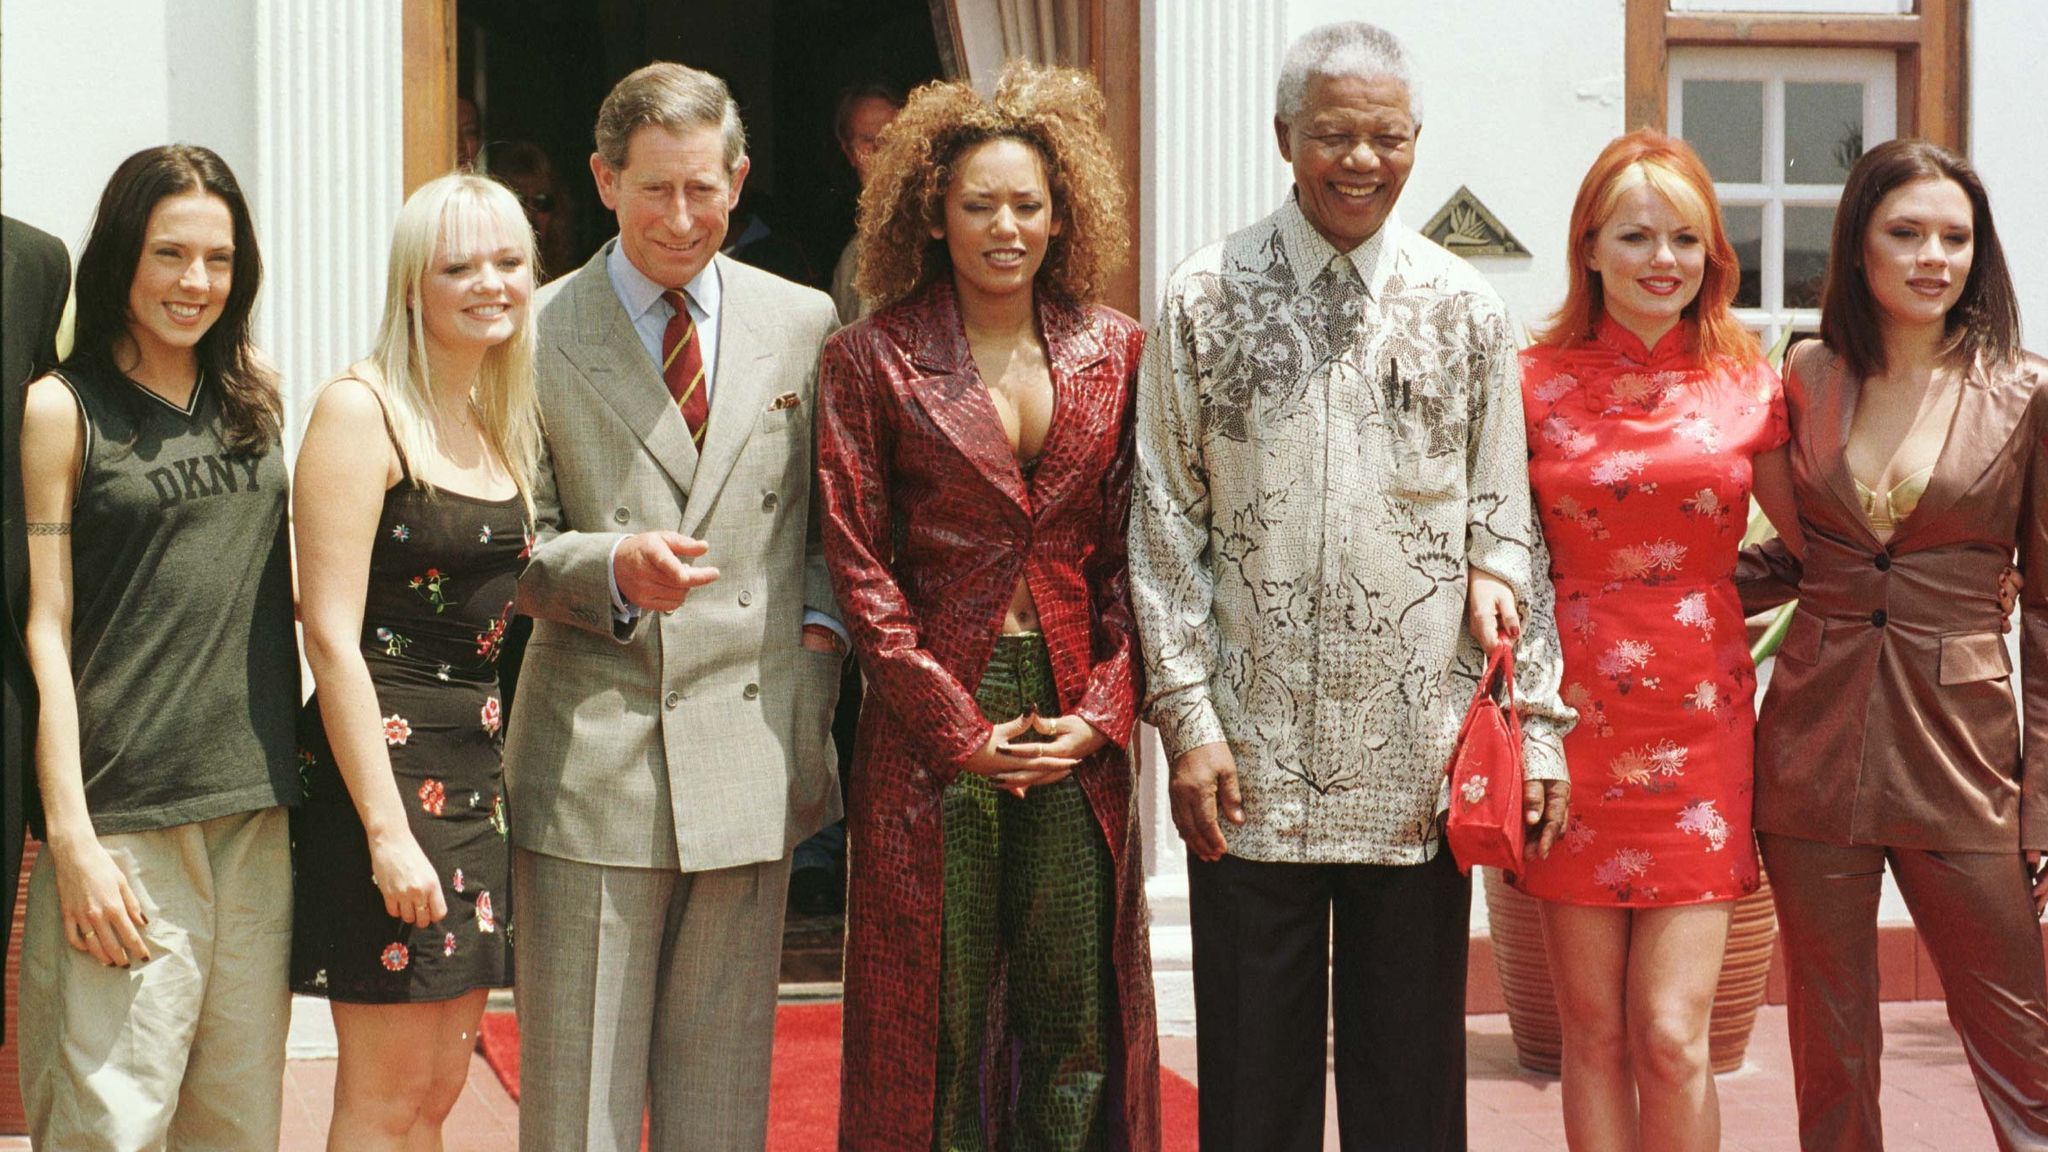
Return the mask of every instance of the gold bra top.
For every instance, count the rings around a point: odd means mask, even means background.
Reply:
[[[1887,534],[1895,530],[1899,523],[1911,515],[1924,495],[1934,469],[1932,465],[1902,479],[1887,492],[1876,492],[1859,479],[1854,480],[1855,488],[1869,524],[1874,531]]]

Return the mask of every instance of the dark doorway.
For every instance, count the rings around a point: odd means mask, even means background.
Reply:
[[[548,279],[578,268],[616,232],[616,223],[598,200],[589,165],[596,110],[616,80],[652,60],[671,60],[709,71],[726,80],[741,108],[752,166],[727,239],[728,252],[793,280],[826,290],[839,255],[852,233],[858,184],[836,141],[834,117],[842,90],[879,83],[904,93],[941,74],[928,0],[457,0],[457,93],[476,110],[483,146],[478,165],[519,192],[540,235],[543,273]],[[840,911],[791,906],[782,963],[784,983],[821,984],[839,981],[843,917]],[[511,714],[529,621],[519,617],[508,632],[499,666],[507,715]],[[849,665],[836,732],[844,775],[859,693],[859,676]]]
[[[485,145],[483,165],[496,170],[505,157],[528,169],[536,151],[553,171],[555,211],[569,219],[546,273],[551,276],[580,265],[616,230],[597,198],[588,165],[595,112],[611,85],[634,68],[655,60],[673,60],[713,72],[726,80],[738,100],[748,132],[752,171],[728,244],[740,239],[750,214],[758,216],[780,241],[762,265],[822,289],[851,230],[856,184],[834,138],[833,112],[842,89],[878,81],[906,91],[939,75],[940,66],[928,0],[458,0],[458,92],[478,108]]]

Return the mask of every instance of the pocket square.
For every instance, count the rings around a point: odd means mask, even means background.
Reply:
[[[772,412],[800,407],[801,400],[798,394],[794,392],[785,392],[774,399],[767,409]]]

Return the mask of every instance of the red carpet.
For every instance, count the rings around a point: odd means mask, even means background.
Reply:
[[[836,1142],[841,1031],[839,1004],[787,1004],[778,1008],[771,1089],[768,1152],[832,1152]],[[1166,1152],[1194,1152],[1197,1146],[1196,1089],[1174,1072],[1161,1068],[1162,1148]],[[480,1048],[515,1102],[520,1096],[519,1047],[515,1016],[507,1012],[486,1013],[481,1026]]]

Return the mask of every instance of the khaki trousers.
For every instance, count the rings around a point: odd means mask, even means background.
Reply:
[[[150,831],[100,837],[150,920],[143,934],[153,959],[130,969],[109,968],[65,943],[51,854],[40,856],[30,884],[21,978],[21,1084],[33,1146],[40,1152],[274,1152],[278,1145],[290,1001],[286,983],[293,907],[287,815],[280,807]]]
[[[1803,1149],[1873,1152],[1884,1147],[1879,1105],[1882,1030],[1879,1014],[1877,914],[1882,874],[1888,862],[1942,981],[1949,1018],[1959,1034],[2000,1150],[2048,1150],[2048,974],[2020,853],[1951,853],[1873,846],[1839,847],[1767,833],[1759,837],[1774,896],[1788,967],[1788,1019]]]

